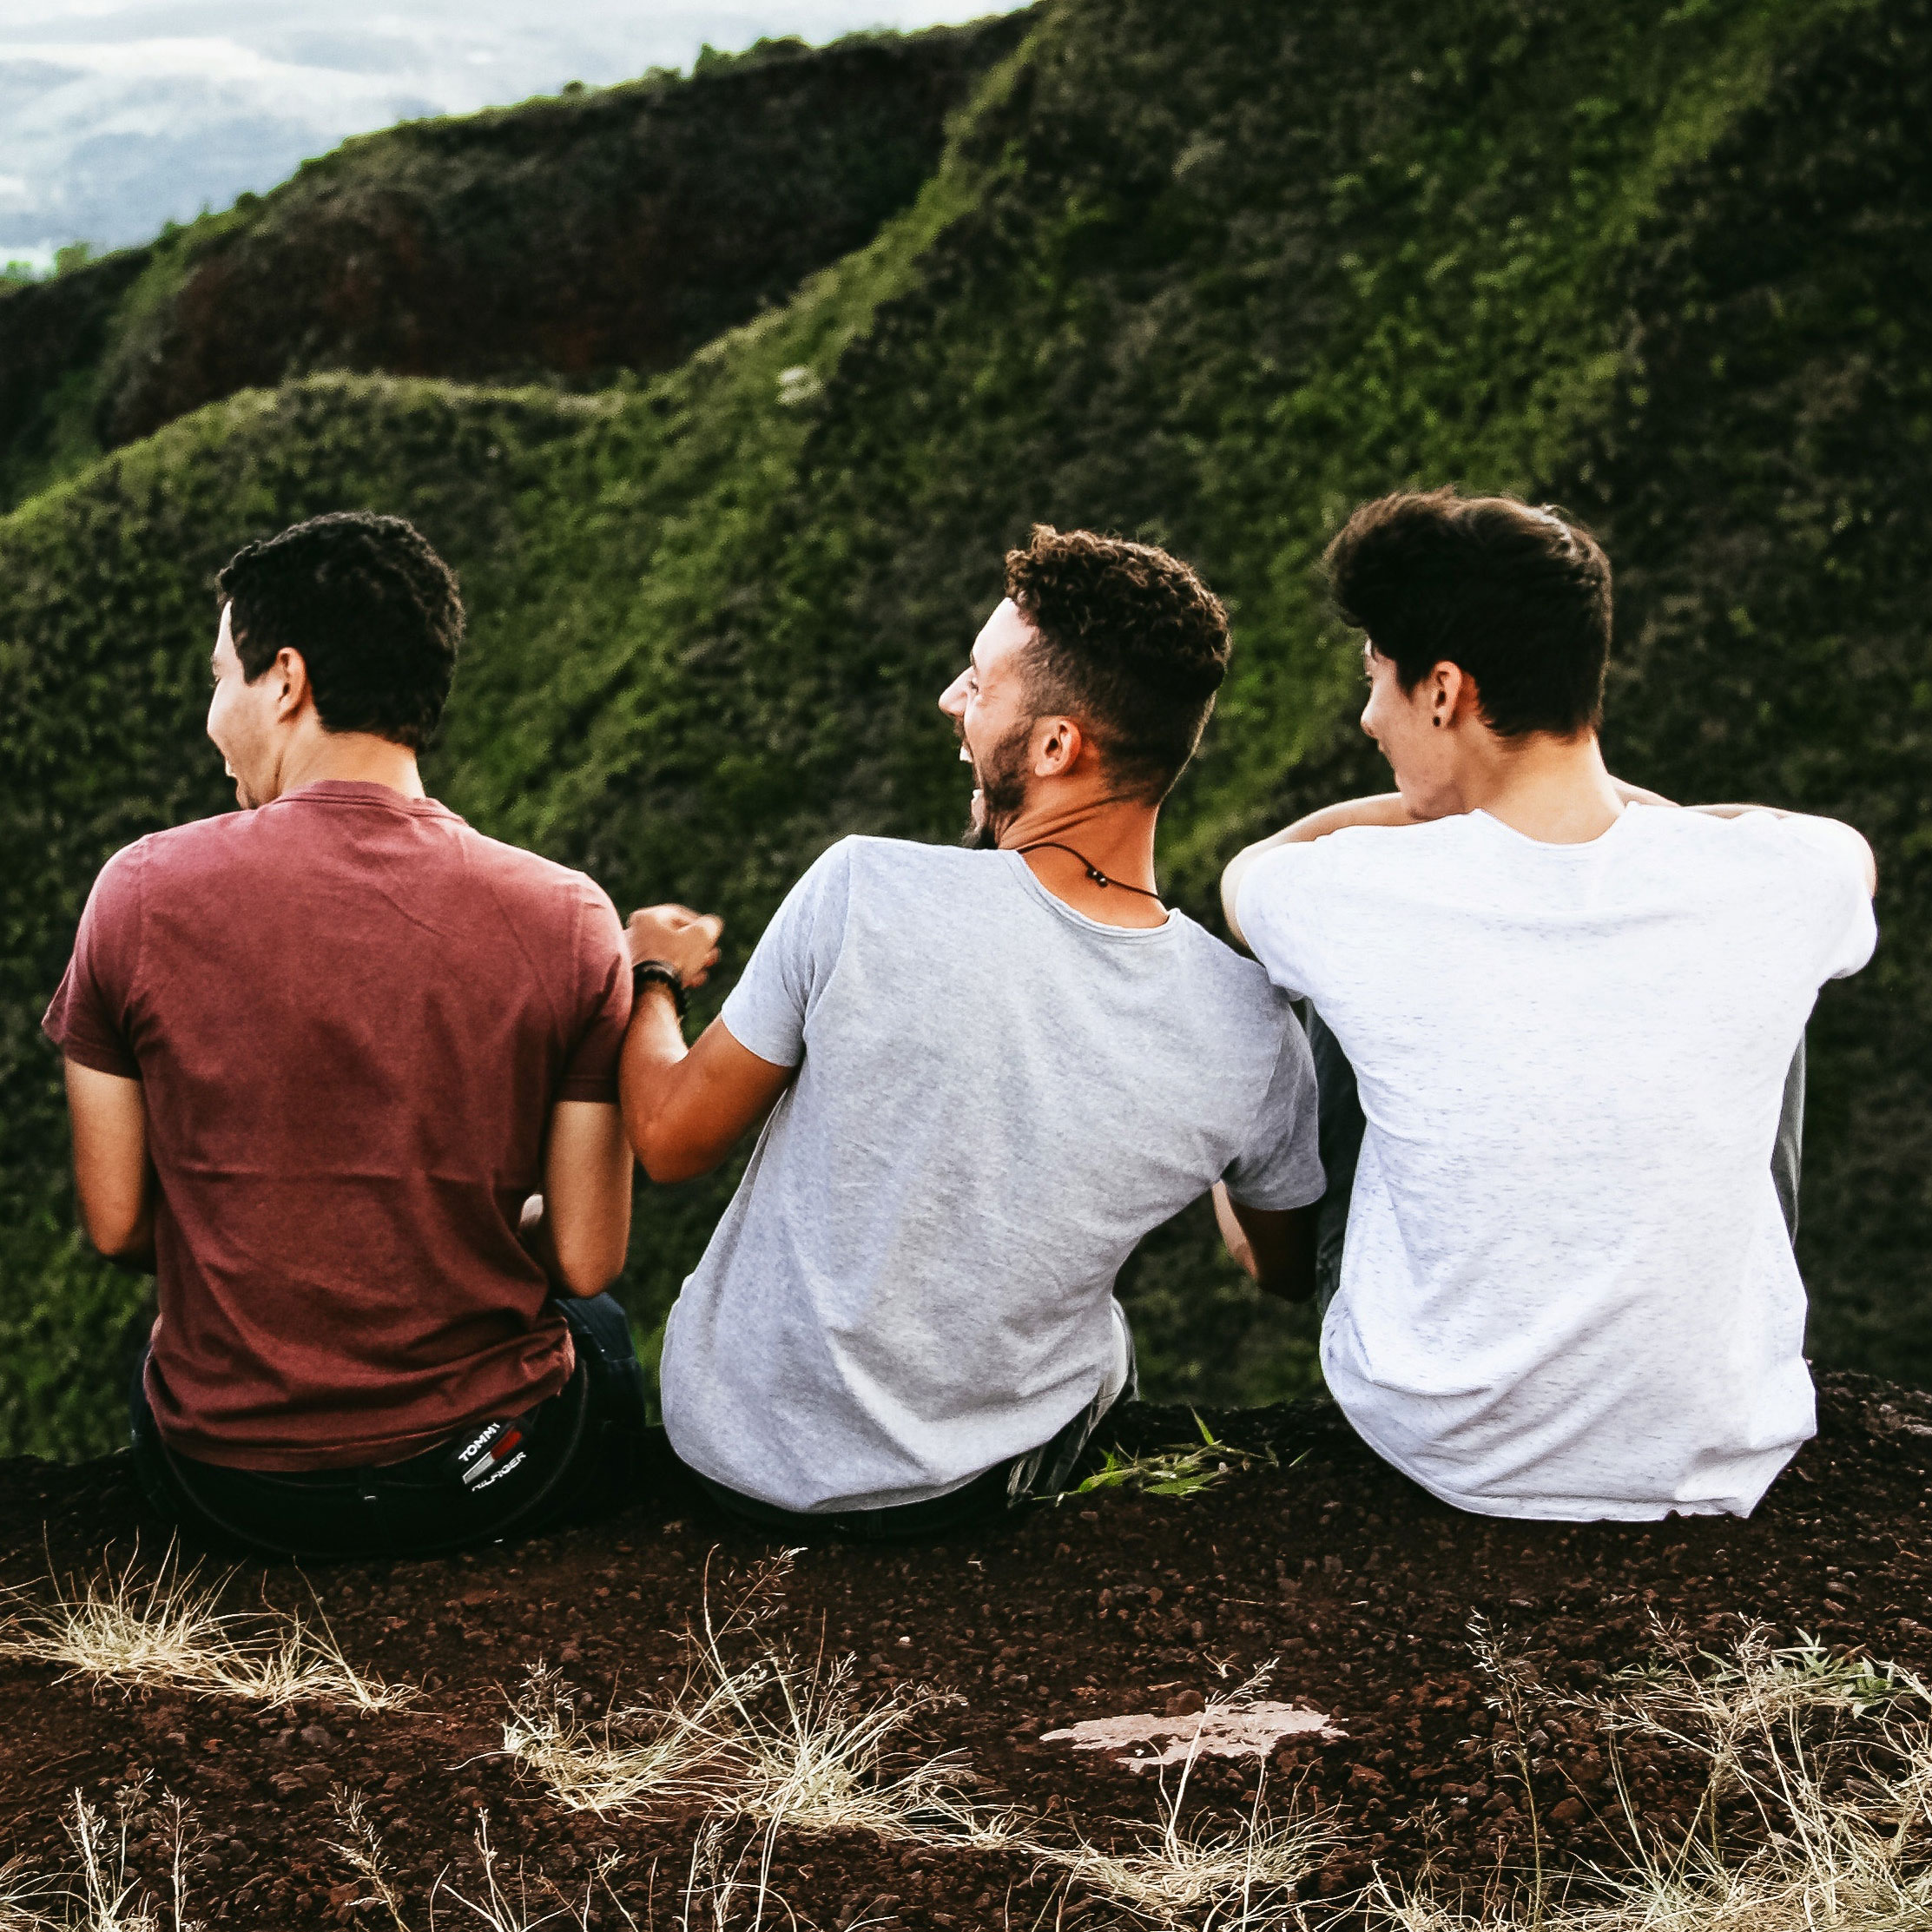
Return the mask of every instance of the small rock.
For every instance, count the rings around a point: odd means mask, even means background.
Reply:
[[[1198,1713],[1205,1708],[1205,1698],[1198,1690],[1190,1688],[1180,1691],[1169,1699],[1164,1714],[1169,1717],[1180,1717]]]

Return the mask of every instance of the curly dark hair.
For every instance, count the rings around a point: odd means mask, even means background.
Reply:
[[[1612,626],[1612,574],[1608,559],[1591,532],[1547,505],[1538,509],[1510,496],[1463,498],[1453,488],[1390,495],[1359,507],[1329,546],[1324,557],[1335,603],[1345,622],[1365,631],[1376,653],[1394,660],[1401,688],[1408,691],[1439,662],[1454,663],[1474,680],[1485,722],[1504,737],[1545,732],[1567,737],[1599,726]]]
[[[217,597],[232,605],[231,629],[245,675],[252,683],[286,647],[302,656],[321,722],[331,732],[364,732],[419,749],[430,741],[447,701],[463,631],[464,612],[456,577],[421,534],[405,519],[364,511],[318,516],[238,551],[216,578]]]
[[[1035,716],[1061,712],[1081,721],[1098,747],[1104,767],[1129,795],[1158,803],[1194,754],[1226,670],[1230,649],[1226,610],[1193,569],[1158,548],[1080,531],[1062,532],[1045,524],[1034,526],[1028,546],[1006,554],[1006,590],[1037,634],[1028,669]]]

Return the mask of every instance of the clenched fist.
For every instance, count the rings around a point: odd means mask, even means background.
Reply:
[[[638,910],[630,919],[627,931],[632,964],[649,959],[659,960],[674,968],[686,989],[702,986],[720,956],[716,942],[722,930],[722,920],[714,915],[700,914],[683,906],[666,904]]]

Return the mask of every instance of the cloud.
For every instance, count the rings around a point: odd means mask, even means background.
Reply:
[[[816,43],[873,25],[910,29],[989,11],[972,0],[769,0],[764,4],[636,4],[635,0],[574,0],[568,9],[531,0],[412,0],[409,7],[359,14],[307,0],[271,7],[215,0],[0,0],[0,117],[7,174],[0,179],[0,250],[40,255],[73,237],[109,247],[144,240],[163,224],[273,187],[301,161],[354,135],[424,114],[467,112],[554,91],[571,80],[605,85],[655,67],[687,67],[702,43],[735,50],[765,36],[794,34]]]

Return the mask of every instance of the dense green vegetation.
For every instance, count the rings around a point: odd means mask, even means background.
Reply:
[[[1025,32],[1024,15],[912,36],[854,35],[816,52],[795,41],[764,42],[736,57],[708,52],[689,80],[669,74],[460,118],[413,122],[353,142],[304,167],[280,188],[91,264],[84,244],[61,252],[57,279],[0,295],[0,507],[215,399],[323,369],[593,385],[670,366],[722,330],[788,298],[804,277],[860,246],[913,200],[939,161],[946,118]]]
[[[0,999],[0,1303],[9,1440],[72,1451],[111,1436],[114,1341],[139,1291],[84,1259],[70,1233],[56,1066],[33,1031],[95,867],[135,833],[224,802],[199,726],[212,568],[238,543],[316,509],[360,503],[415,516],[465,574],[473,639],[431,782],[478,826],[590,867],[623,906],[670,894],[726,913],[728,963],[740,959],[788,882],[828,841],[854,828],[949,837],[965,804],[949,733],[933,705],[998,589],[1000,551],[1035,518],[1151,536],[1196,558],[1236,610],[1238,661],[1207,748],[1170,810],[1163,878],[1205,919],[1219,862],[1257,828],[1331,791],[1381,782],[1353,722],[1357,675],[1311,570],[1328,531],[1356,499],[1404,482],[1454,480],[1563,502],[1604,531],[1620,576],[1612,762],[1678,796],[1748,795],[1848,815],[1873,833],[1884,875],[1881,959],[1820,1005],[1802,1245],[1821,1357],[1932,1381],[1932,1324],[1919,1256],[1932,1230],[1932,992],[1925,948],[1932,708],[1918,508],[1932,479],[1932,379],[1923,360],[1932,219],[1929,0],[1646,0],[1589,11],[1549,0],[1373,0],[1293,13],[1263,0],[1052,0],[1020,50],[989,76],[915,206],[780,307],[638,387],[586,396],[320,377],[204,409],[0,520],[0,819],[10,854]],[[1273,1395],[1309,1373],[1306,1324],[1254,1303],[1192,1216],[1151,1239],[1127,1283],[1157,1388],[1230,1400]],[[658,1320],[718,1209],[723,1182],[645,1199],[625,1290],[641,1328]]]

